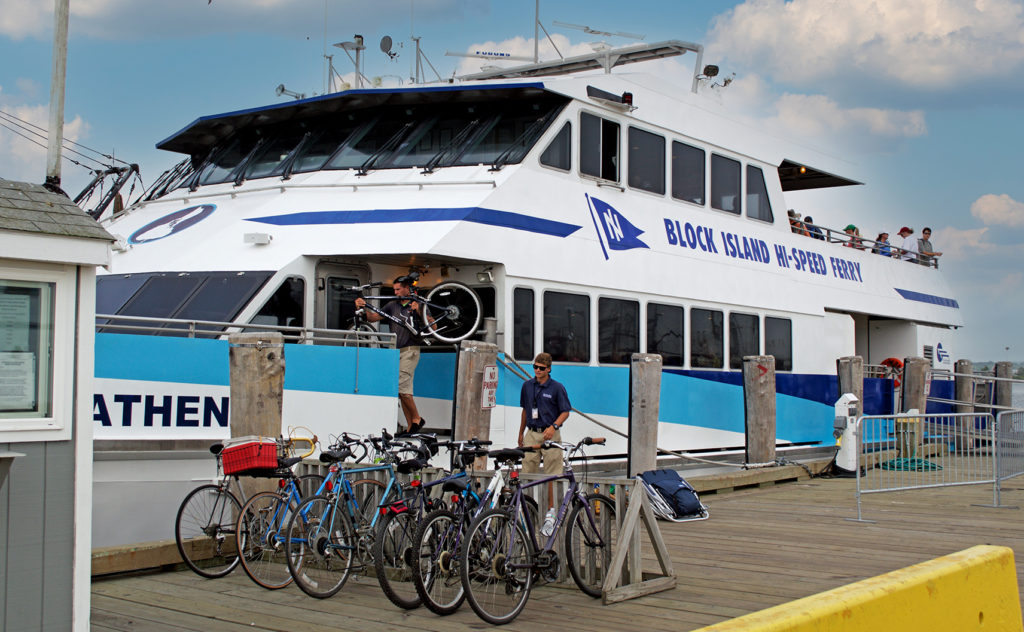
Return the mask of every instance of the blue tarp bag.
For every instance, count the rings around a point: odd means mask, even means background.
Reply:
[[[675,470],[659,469],[641,473],[639,477],[645,485],[650,496],[652,489],[668,507],[659,511],[657,498],[652,495],[655,512],[661,517],[676,521],[707,518],[708,514],[706,507],[701,503],[695,490]],[[670,510],[672,515],[668,515],[666,509]]]

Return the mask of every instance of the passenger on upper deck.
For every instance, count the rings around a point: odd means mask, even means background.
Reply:
[[[920,255],[919,262],[923,265],[933,265],[937,268],[937,263],[936,258],[942,255],[942,252],[935,252],[930,241],[931,231],[930,227],[925,227],[922,231],[922,237],[917,241],[918,251]]]
[[[849,240],[843,244],[846,247],[861,249],[864,249],[859,231],[859,230],[854,224],[849,224],[843,231],[849,236]]]
[[[903,226],[897,234],[903,239],[899,245],[899,258],[904,260],[913,261],[917,261],[917,251],[918,245],[917,240],[912,237],[913,229],[909,227]]]
[[[809,235],[810,236],[816,239],[823,240],[825,239],[824,235],[821,229],[814,225],[814,222],[811,216],[805,216],[803,222]]]
[[[800,215],[793,209],[789,209],[788,214],[792,232],[798,234],[809,236],[809,232],[800,219]]]
[[[872,252],[883,256],[890,257],[892,253],[892,249],[889,240],[889,234],[886,232],[882,232],[877,236],[875,244],[872,249]]]

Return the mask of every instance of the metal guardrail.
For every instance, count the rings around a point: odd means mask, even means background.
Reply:
[[[173,319],[120,315],[96,314],[96,328],[98,332],[142,333],[148,335],[213,338],[227,337],[231,333],[265,331],[282,332],[285,342],[300,344],[312,344],[391,348],[395,346],[396,334],[383,332],[359,330],[343,330],[322,328],[291,327],[250,323],[239,323],[216,321]]]
[[[864,416],[855,420],[856,451],[861,464],[856,473],[857,520],[863,522],[861,497],[866,494],[937,487],[991,483],[993,487],[993,507],[1000,507],[1000,487],[1002,481],[1024,473],[1024,411],[1001,412],[997,417],[990,413],[928,414],[903,413],[898,415]]]

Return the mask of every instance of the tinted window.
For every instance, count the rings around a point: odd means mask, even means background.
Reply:
[[[103,275],[97,277],[96,302],[96,314],[116,314],[121,308],[145,282],[150,277],[147,275]]]
[[[589,297],[584,295],[575,295],[556,292],[544,292],[543,350],[551,354],[555,361],[589,362]]]
[[[628,133],[629,146],[628,181],[629,186],[635,188],[659,194],[665,194],[665,140],[662,136],[640,129],[630,127]]]
[[[188,320],[202,320],[228,322],[233,320],[242,308],[263,284],[267,278],[266,274],[257,273],[253,275],[210,275],[184,305],[174,314],[174,318]]]
[[[650,303],[647,306],[647,353],[660,354],[664,366],[684,366],[683,350],[684,344],[683,338],[684,330],[684,312],[683,307]]]
[[[304,324],[305,281],[300,277],[288,277],[249,322],[253,324],[258,324],[278,326],[290,326],[299,327]]]
[[[331,276],[326,278],[325,288],[326,318],[325,326],[329,329],[351,329],[356,308],[354,302],[359,295],[357,291],[346,289],[361,284],[357,278],[337,277]],[[383,332],[386,321],[381,321],[379,329]],[[372,302],[378,306],[382,306],[384,302]],[[387,288],[381,288],[383,293]]]
[[[763,173],[761,169],[755,166],[747,165],[747,196],[746,200],[748,217],[763,220],[769,222],[773,222],[773,215],[769,200]]]
[[[199,184],[209,184],[225,182],[230,178],[234,169],[240,165],[242,161],[253,148],[256,141],[246,142],[237,139],[215,153],[213,158],[203,166],[198,180]]]
[[[535,321],[534,314],[534,293],[532,289],[524,288],[515,288],[513,296],[513,355],[516,360],[525,361],[531,361],[535,357],[534,344]]]
[[[489,120],[480,125],[478,130],[470,136],[469,144],[451,164],[458,165],[492,164],[504,154],[502,163],[516,163],[520,162],[536,140],[546,128],[554,114],[552,110],[535,103],[526,108],[512,108]]]
[[[701,149],[677,142],[672,142],[672,194],[674,198],[701,205],[705,203],[705,152]]]
[[[775,357],[775,367],[777,371],[792,371],[793,367],[792,356],[792,325],[789,319],[770,317],[765,317],[765,354]]]
[[[701,309],[691,309],[691,368],[722,368],[724,351],[723,324],[723,312]]]
[[[743,369],[743,356],[754,356],[759,355],[760,336],[758,316],[754,315],[732,313],[729,318],[730,336],[730,368],[737,369]]]
[[[582,173],[612,181],[618,181],[619,165],[618,155],[619,139],[619,124],[587,113],[581,113],[580,152],[580,169]]]
[[[740,198],[741,170],[739,161],[712,154],[711,163],[711,204],[713,208],[736,214],[740,214]]]
[[[245,179],[253,179],[266,177],[272,174],[280,164],[286,160],[302,139],[302,131],[294,130],[279,135],[265,142],[247,162],[245,169]]]
[[[352,134],[355,128],[355,124],[350,122],[344,124],[332,125],[325,129],[311,135],[297,152],[291,167],[292,172],[299,173],[319,170],[344,141]],[[275,175],[279,175],[282,169],[275,170]]]
[[[599,362],[625,364],[629,363],[633,353],[639,352],[639,302],[617,299],[599,298],[598,342],[599,346]]]
[[[552,167],[568,171],[571,167],[571,123],[567,122],[551,142],[545,149],[540,158],[541,164]]]

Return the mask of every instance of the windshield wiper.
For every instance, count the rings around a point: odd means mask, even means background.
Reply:
[[[387,153],[391,152],[398,144],[412,125],[412,121],[405,123],[388,141],[366,159],[360,167],[356,175],[359,176],[366,176],[368,172],[381,157]]]
[[[555,114],[556,110],[551,110],[544,115],[538,118],[517,137],[513,143],[496,158],[489,171],[499,171],[509,160],[512,155],[521,147],[528,148],[540,133],[546,126],[551,117]]]
[[[479,126],[480,119],[478,118],[471,121],[459,131],[459,133],[446,145],[439,150],[427,163],[421,173],[426,174],[432,173],[450,154],[447,166],[459,155],[451,150],[460,148],[473,131]]]

